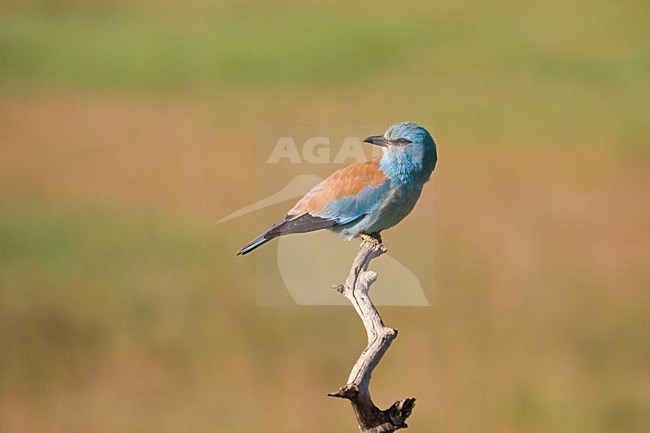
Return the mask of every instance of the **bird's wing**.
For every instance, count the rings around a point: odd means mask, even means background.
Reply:
[[[387,178],[379,166],[379,156],[354,163],[334,173],[312,189],[288,212],[285,218],[241,248],[237,254],[246,254],[276,237],[293,233],[305,233],[337,225],[348,224],[361,218],[378,206],[386,195],[389,185]]]
[[[322,224],[322,219],[333,221],[333,225],[346,224],[362,217],[369,212],[379,203],[386,192],[388,187],[387,177],[379,166],[380,154],[367,159],[353,163],[335,172],[311,190],[287,213],[285,219],[290,220],[308,215],[319,220],[316,224]]]

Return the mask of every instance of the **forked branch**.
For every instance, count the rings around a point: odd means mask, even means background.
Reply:
[[[352,268],[345,284],[336,286],[335,289],[346,297],[352,304],[362,320],[368,336],[368,344],[351,371],[347,384],[328,396],[343,398],[350,400],[362,433],[382,433],[393,432],[401,428],[407,428],[406,420],[410,415],[415,403],[415,398],[409,398],[397,401],[389,408],[385,410],[381,410],[375,406],[370,396],[369,387],[372,372],[397,335],[397,330],[385,326],[369,296],[370,287],[375,281],[377,277],[376,273],[367,269],[371,260],[383,254],[387,251],[378,235],[370,237],[365,237],[360,250],[353,263]]]

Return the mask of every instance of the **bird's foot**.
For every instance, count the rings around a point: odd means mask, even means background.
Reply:
[[[381,246],[382,244],[382,239],[380,234],[375,232],[376,233],[366,234],[360,234],[360,236],[364,243],[367,242],[374,244],[372,245]]]

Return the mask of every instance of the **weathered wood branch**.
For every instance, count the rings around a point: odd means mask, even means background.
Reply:
[[[370,287],[377,277],[376,273],[367,269],[371,260],[383,254],[387,251],[381,242],[381,237],[377,235],[371,237],[365,237],[360,250],[355,259],[345,284],[336,286],[335,289],[346,297],[352,304],[362,320],[368,336],[368,344],[351,371],[347,384],[328,396],[343,398],[350,400],[362,433],[384,433],[393,432],[401,428],[407,428],[406,420],[410,415],[415,403],[415,398],[409,398],[397,401],[389,408],[385,410],[381,410],[375,406],[370,396],[369,387],[372,372],[397,335],[397,330],[385,326],[369,296]]]

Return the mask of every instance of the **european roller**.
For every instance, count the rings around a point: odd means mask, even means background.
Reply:
[[[370,158],[353,163],[335,172],[312,189],[290,209],[283,219],[240,249],[238,255],[246,254],[275,238],[283,235],[327,229],[350,239],[357,237],[381,242],[380,233],[402,221],[413,209],[421,194],[424,184],[429,180],[437,161],[436,143],[426,129],[412,122],[402,122],[390,126],[383,135],[366,137],[363,141],[381,147],[383,152]]]

